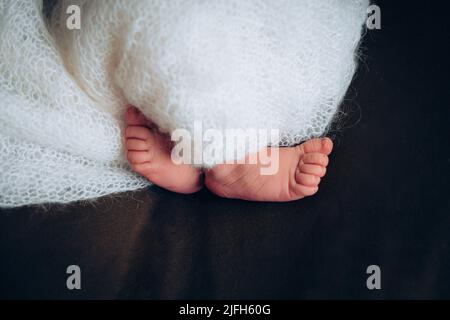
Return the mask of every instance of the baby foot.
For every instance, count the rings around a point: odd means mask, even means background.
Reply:
[[[189,165],[178,165],[173,162],[171,158],[171,152],[172,144],[170,140],[155,130],[150,130],[151,122],[147,120],[143,114],[133,107],[129,107],[125,115],[126,127],[125,134],[127,158],[133,170],[146,178],[153,183],[165,189],[179,193],[193,193],[201,189],[200,170]]]
[[[318,190],[318,186],[322,178],[325,174],[328,163],[328,156],[331,152],[333,147],[332,141],[328,138],[322,139],[313,139],[295,147],[283,148],[279,148],[279,167],[278,172],[274,175],[260,175],[261,164],[225,164],[219,165],[205,172],[205,184],[210,191],[220,196],[228,198],[234,198],[255,201],[291,201],[300,199],[315,194]],[[263,150],[259,153],[269,151],[271,150]]]

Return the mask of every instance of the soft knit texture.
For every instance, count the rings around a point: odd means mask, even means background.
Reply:
[[[352,79],[356,65],[355,53],[366,17],[367,0],[158,0],[59,1],[48,22],[42,15],[42,1],[18,0],[0,0],[0,206],[12,206],[48,202],[67,202],[98,197],[106,194],[145,187],[148,182],[132,173],[126,163],[122,144],[123,114],[127,104],[135,105],[166,134],[183,127],[193,134],[195,121],[201,122],[204,130],[210,128],[222,130],[255,128],[280,130],[281,139],[274,144],[288,146],[323,134],[333,117]],[[74,4],[81,8],[81,30],[66,29],[67,7]],[[223,159],[240,158],[246,153],[256,151],[249,148]],[[213,165],[205,160],[203,166]]]

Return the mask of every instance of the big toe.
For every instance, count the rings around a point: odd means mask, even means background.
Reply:
[[[300,150],[303,154],[310,153],[322,153],[326,155],[330,154],[333,148],[333,143],[331,139],[329,138],[315,138],[317,139],[312,139],[305,142],[299,146]]]
[[[144,126],[147,124],[147,120],[145,116],[135,107],[134,106],[130,106],[129,108],[128,106],[125,116],[125,120],[127,125],[130,126]]]

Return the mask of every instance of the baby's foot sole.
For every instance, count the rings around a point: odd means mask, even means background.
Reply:
[[[327,138],[323,139],[316,139],[310,140],[297,147],[285,148],[279,148],[279,169],[275,175],[264,176],[260,174],[260,164],[226,164],[217,166],[212,169],[205,172],[205,184],[210,191],[222,197],[256,201],[274,201],[279,202],[299,200],[305,197],[314,195],[318,190],[321,179],[325,176],[328,163],[328,155],[332,152],[333,145],[330,139]],[[261,152],[267,153],[263,149]]]
[[[196,192],[202,188],[201,171],[197,168],[187,165],[178,165],[173,162],[170,155],[171,151],[171,144],[165,136],[151,130],[146,126],[148,122],[137,110],[129,108],[126,114],[125,119],[128,126],[125,130],[125,144],[127,152],[127,158],[134,171],[143,176],[153,183],[163,188],[174,192],[187,194]]]

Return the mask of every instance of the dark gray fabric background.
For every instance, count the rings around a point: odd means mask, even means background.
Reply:
[[[382,31],[368,31],[363,43],[363,60],[343,106],[347,116],[329,133],[336,143],[328,173],[317,196],[292,203],[254,203],[217,198],[206,191],[190,196],[173,194],[157,188],[103,198],[91,203],[78,203],[66,206],[50,205],[40,208],[27,207],[0,212],[0,298],[261,298],[288,299],[311,298],[450,298],[449,213],[449,73],[448,54],[449,34],[446,19],[438,18],[445,8],[424,2],[382,2]],[[82,291],[66,290],[66,266],[77,264],[82,268]],[[382,291],[369,291],[366,287],[366,267],[372,264],[380,265],[382,273]]]

